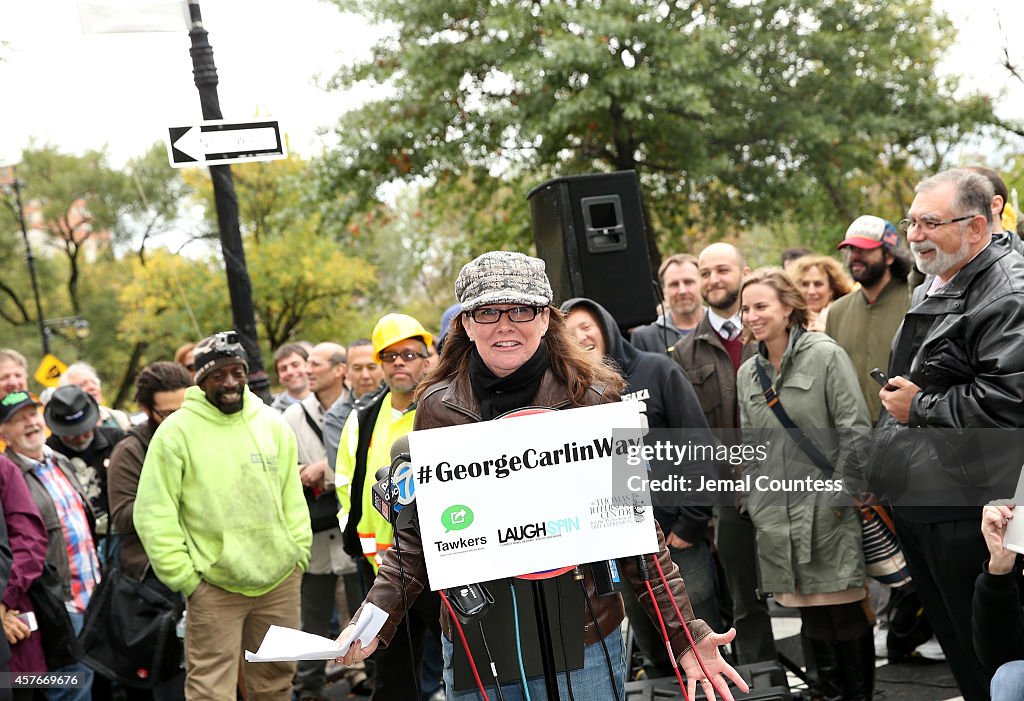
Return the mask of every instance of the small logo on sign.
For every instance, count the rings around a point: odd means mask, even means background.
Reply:
[[[458,504],[448,507],[442,514],[441,519],[442,525],[446,532],[462,530],[471,526],[474,520],[474,515],[472,510],[467,506]]]

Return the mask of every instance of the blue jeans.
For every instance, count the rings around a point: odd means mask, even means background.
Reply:
[[[584,647],[584,668],[571,671],[570,675],[574,696],[579,699],[610,699],[615,697],[610,688],[613,683],[620,699],[625,697],[624,687],[625,679],[625,653],[621,630],[617,628],[605,637],[604,642],[608,649],[613,676],[610,682],[608,667],[600,641]],[[453,643],[442,634],[442,643],[444,662],[444,679],[448,701],[477,701],[481,698],[478,688],[456,693],[454,689],[452,665]],[[545,681],[543,677],[528,678],[528,687],[531,701],[547,701]],[[525,701],[521,683],[502,684],[502,692],[506,701]],[[484,676],[487,665],[486,661],[475,660],[483,682],[490,698],[495,698],[493,681]],[[558,676],[559,697],[563,699],[569,698],[564,672]]]
[[[48,689],[47,697],[49,701],[87,701],[91,700],[94,671],[80,662],[55,670],[51,670],[49,674],[62,675],[76,675],[79,679],[82,686],[75,688]],[[84,614],[75,612],[69,612],[71,622],[76,633],[80,633],[84,622]]]
[[[1003,664],[997,670],[991,681],[990,689],[991,693],[991,701],[1018,701],[1024,697],[1024,660],[1018,660]]]

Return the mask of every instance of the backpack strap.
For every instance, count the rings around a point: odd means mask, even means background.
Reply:
[[[783,407],[776,391],[772,386],[762,363],[760,355],[755,357],[755,364],[763,395],[768,406],[799,447],[821,471],[830,477],[834,472],[834,468],[830,462],[791,419]]]
[[[323,434],[321,429],[313,418],[309,413],[304,405],[300,401],[300,406],[308,426],[312,429],[322,444],[323,441]]]

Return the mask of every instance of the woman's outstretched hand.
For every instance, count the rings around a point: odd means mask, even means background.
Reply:
[[[680,661],[680,665],[687,679],[687,692],[690,699],[694,698],[696,687],[699,682],[707,699],[719,698],[723,701],[735,701],[729,689],[727,679],[733,681],[737,687],[745,693],[749,691],[749,687],[739,674],[721,655],[719,647],[732,641],[736,635],[736,630],[732,628],[723,634],[711,633],[696,643],[696,647],[709,676],[704,674],[692,649],[686,652]]]

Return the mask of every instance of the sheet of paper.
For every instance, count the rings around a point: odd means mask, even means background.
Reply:
[[[366,647],[380,631],[387,619],[386,612],[372,604],[366,603],[351,637],[340,645],[334,640],[293,629],[277,626],[271,626],[256,653],[245,651],[246,662],[264,662],[310,660],[329,660],[340,656],[349,646],[352,640],[359,639],[361,647]]]

